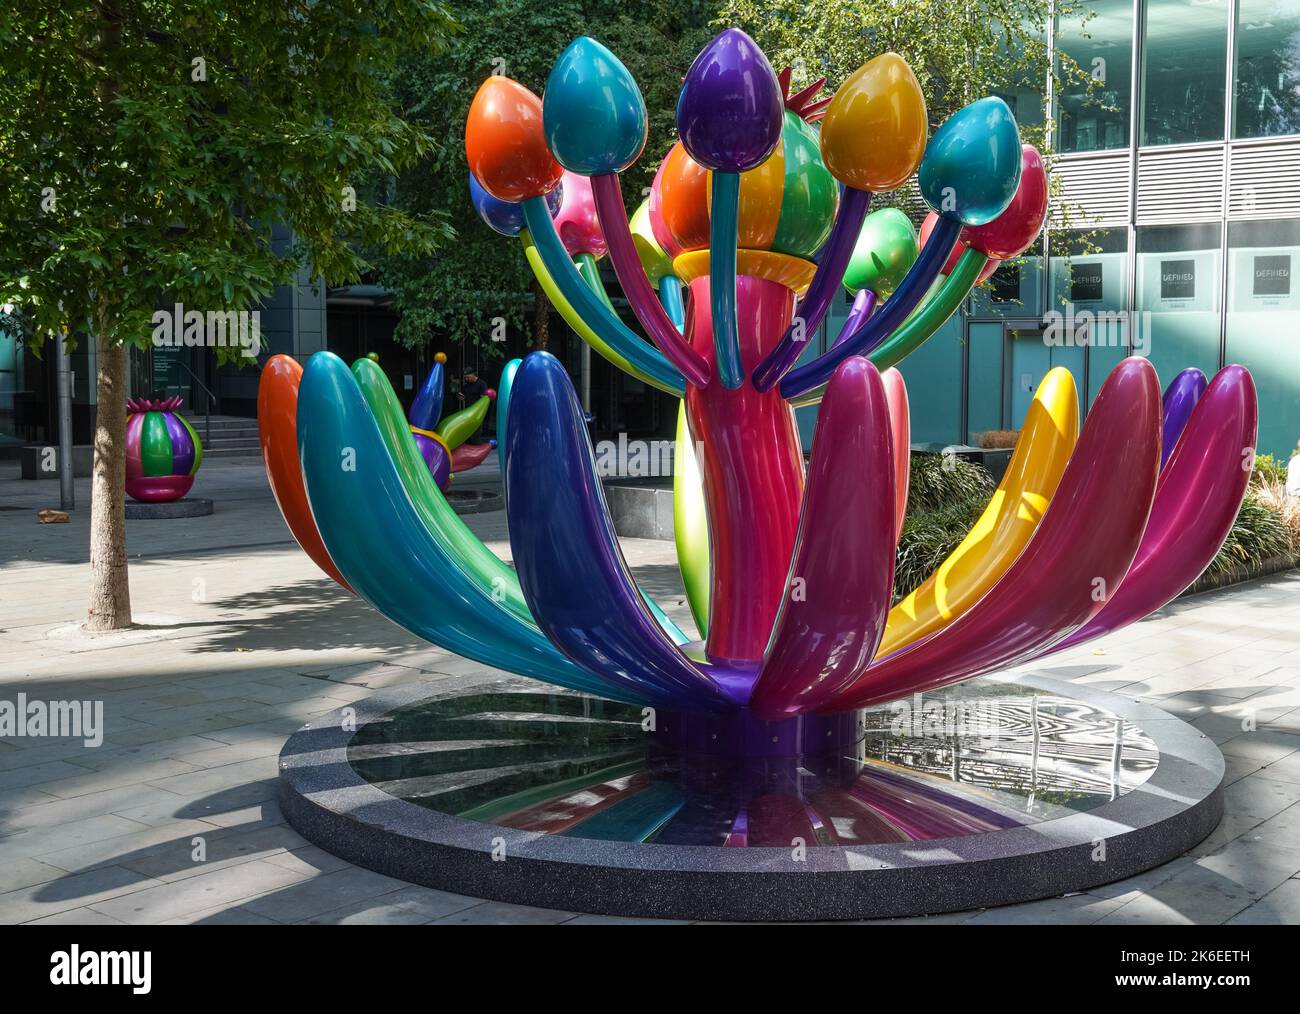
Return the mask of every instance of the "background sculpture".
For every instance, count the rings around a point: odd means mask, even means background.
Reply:
[[[495,440],[472,445],[465,443],[483,424],[496,392],[490,388],[470,405],[439,420],[444,400],[446,354],[439,352],[410,409],[409,426],[419,452],[440,490],[446,490],[454,474],[466,471],[480,465],[496,445]]]
[[[165,399],[129,399],[127,403],[125,492],[133,499],[142,502],[170,502],[184,497],[192,487],[195,475],[202,461],[202,443],[191,425],[179,412],[182,401],[180,395]]]

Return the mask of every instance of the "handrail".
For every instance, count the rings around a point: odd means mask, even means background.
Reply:
[[[169,371],[174,367],[184,370],[197,385],[202,389],[206,396],[205,403],[205,416],[204,443],[211,446],[211,416],[216,397],[207,386],[188,365],[178,360],[172,359],[167,362],[166,366]],[[172,385],[168,384],[165,390],[169,390]],[[180,387],[179,383],[175,386]]]

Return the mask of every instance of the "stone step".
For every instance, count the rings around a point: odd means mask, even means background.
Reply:
[[[261,452],[259,446],[251,447],[225,447],[203,448],[204,459],[245,457],[252,458],[261,458]]]

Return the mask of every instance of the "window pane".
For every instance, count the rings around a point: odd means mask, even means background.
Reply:
[[[1087,334],[1088,390],[1080,392],[1090,405],[1113,367],[1129,353],[1127,314],[1123,313],[1127,305],[1127,268],[1129,256],[1126,229],[1114,228],[1052,234],[1050,248],[1050,272],[1051,298],[1048,310],[1059,313],[1063,335]]]
[[[1005,100],[1012,111],[1021,130],[1029,134],[1024,140],[1036,139],[1040,135],[1044,120],[1044,83],[1046,75],[1046,40],[1040,28],[1029,26],[1025,31],[1035,40],[1027,50],[1017,39],[1009,43],[1005,37],[998,43],[1001,51],[1000,65],[1003,69],[1003,83],[992,92]]]
[[[1228,0],[1147,0],[1147,13],[1144,64],[1144,87],[1142,145],[1157,145],[1219,140],[1223,139]]]
[[[1132,346],[1135,354],[1145,354],[1153,363],[1164,387],[1183,369],[1194,366],[1211,376],[1219,366],[1220,225],[1140,227],[1137,232],[1137,294],[1139,314],[1133,324]]]
[[[1300,374],[1297,344],[1300,340],[1300,249],[1300,219],[1271,222],[1235,222],[1229,224],[1228,298],[1226,324],[1226,359],[1250,368],[1256,384],[1260,406],[1258,451],[1288,459],[1300,438]]]
[[[1128,147],[1129,140],[1129,112],[1131,101],[1132,0],[1099,0],[1086,11],[1060,19],[1057,49],[1070,59],[1062,60],[1059,72],[1063,79],[1059,102],[1059,151],[1074,152]]]
[[[1300,5],[1294,0],[1241,0],[1236,39],[1237,56],[1234,119],[1234,137],[1245,138],[1300,133]]]
[[[1002,264],[986,282],[972,290],[972,315],[978,317],[1036,317],[1042,313],[1041,299],[1042,257],[1023,255],[1012,262]],[[1036,242],[1032,249],[1042,249]]]

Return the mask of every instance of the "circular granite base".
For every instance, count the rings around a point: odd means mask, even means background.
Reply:
[[[125,515],[127,519],[166,519],[189,518],[212,515],[214,511],[213,501],[209,499],[185,497],[174,501],[164,502],[150,502],[126,500]]]
[[[1135,875],[1184,853],[1212,831],[1222,816],[1223,759],[1214,743],[1193,727],[1155,708],[1106,693],[1034,676],[983,678],[865,712],[861,738],[848,748],[798,758],[763,756],[741,761],[687,751],[643,710],[515,679],[441,690],[425,684],[376,695],[315,722],[291,736],[280,754],[280,799],[288,821],[303,837],[356,864],[427,887],[511,903],[613,915],[716,920],[816,920],[911,916],[1014,903],[1086,889]]]

